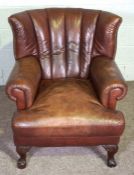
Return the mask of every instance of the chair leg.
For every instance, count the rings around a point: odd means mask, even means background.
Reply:
[[[118,150],[118,145],[105,145],[104,147],[106,150],[108,155],[107,162],[108,167],[115,167],[117,165],[115,159],[114,160],[114,156],[117,152]]]
[[[17,167],[20,169],[24,169],[26,166],[26,154],[30,149],[30,147],[26,146],[16,146],[16,150],[20,157],[17,162]]]

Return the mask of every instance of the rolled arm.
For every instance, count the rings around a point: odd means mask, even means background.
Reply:
[[[114,109],[116,105],[117,100],[120,100],[126,95],[127,91],[127,86],[122,75],[117,66],[115,62],[110,58],[103,56],[98,56],[100,57],[93,58],[93,60],[91,64],[91,79],[93,83],[93,85],[97,92],[97,94],[100,100],[103,105],[112,109]]]
[[[18,109],[25,109],[31,106],[36,95],[36,94],[41,76],[41,72],[39,63],[37,59],[37,58],[30,56],[28,57],[22,58],[17,61],[13,69],[6,85],[6,93],[8,94],[9,98],[15,101]]]

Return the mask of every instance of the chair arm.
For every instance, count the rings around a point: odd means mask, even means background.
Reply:
[[[6,93],[8,94],[9,98],[15,101],[18,109],[25,109],[31,106],[35,97],[38,87],[39,82],[41,77],[41,72],[39,63],[37,59],[37,58],[30,56],[28,57],[22,58],[16,61],[16,63],[13,69],[6,85]]]
[[[102,104],[107,107],[113,109],[115,109],[117,100],[121,100],[126,94],[127,92],[127,86],[115,62],[111,59],[107,57],[103,56],[99,56],[95,58],[93,58],[91,65],[91,79],[93,83],[93,85],[97,92],[97,94]]]

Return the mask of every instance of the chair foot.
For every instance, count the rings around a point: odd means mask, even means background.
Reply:
[[[20,169],[24,169],[26,166],[26,153],[29,151],[30,147],[26,146],[16,146],[16,150],[20,157],[17,162],[17,167]]]
[[[17,167],[20,169],[24,169],[26,166],[26,159],[25,158],[21,158],[19,159],[18,159],[17,163]]]
[[[117,163],[116,165],[116,162],[114,158],[114,155],[117,153],[118,149],[118,145],[105,145],[104,148],[106,149],[108,156],[107,162],[107,166],[113,168],[111,167],[116,167]]]
[[[107,166],[113,168],[111,167],[116,167],[117,163],[116,165],[116,162],[114,158],[112,159],[107,160]]]

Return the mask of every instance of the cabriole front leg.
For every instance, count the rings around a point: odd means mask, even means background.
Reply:
[[[26,166],[26,154],[30,149],[30,147],[26,146],[16,146],[16,150],[20,157],[17,162],[17,167],[20,169],[24,169]]]
[[[118,149],[118,145],[105,145],[104,148],[106,149],[108,157],[107,159],[107,163],[108,167],[115,167],[117,165],[115,159],[114,160],[114,155],[117,153]]]

